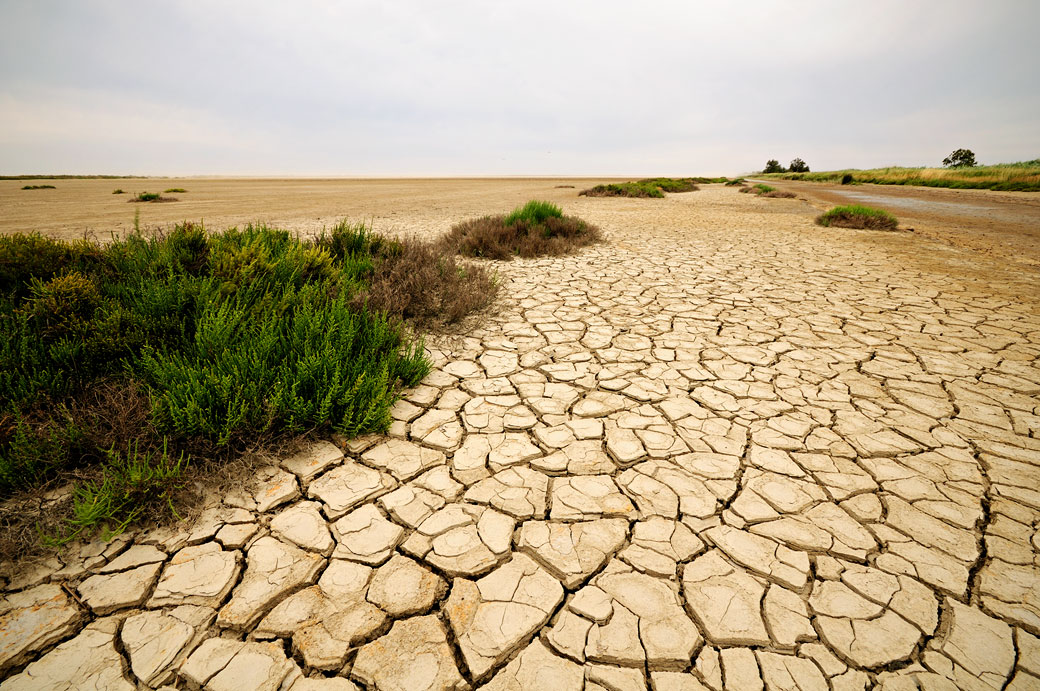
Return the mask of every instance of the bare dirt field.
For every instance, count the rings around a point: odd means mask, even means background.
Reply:
[[[378,230],[433,233],[469,216],[501,212],[531,198],[547,198],[603,228],[606,240],[570,256],[495,263],[504,286],[497,310],[465,335],[426,340],[435,371],[394,406],[389,434],[333,443],[324,439],[261,470],[253,483],[216,497],[194,524],[140,527],[112,541],[75,544],[38,561],[1,565],[0,674],[7,689],[201,688],[219,690],[488,689],[494,691],[610,689],[754,690],[1040,689],[1040,297],[1035,268],[921,234],[816,227],[817,206],[797,199],[760,199],[717,185],[659,200],[578,198],[585,181],[183,181],[146,187],[187,187],[183,202],[142,208],[149,225],[204,216],[211,228],[256,218],[308,232],[343,216],[373,219]],[[50,203],[38,192],[4,192],[4,231],[32,221],[49,233],[128,222],[133,207],[104,197],[117,182],[61,183]],[[12,223],[6,202],[14,194],[52,212]],[[60,202],[63,193],[98,205]]]
[[[463,218],[505,212],[533,198],[561,201],[575,198],[578,191],[605,180],[503,179],[284,179],[137,178],[44,181],[55,184],[57,190],[21,190],[26,181],[0,181],[0,233],[38,231],[57,237],[76,238],[89,231],[103,238],[111,232],[121,233],[132,229],[135,210],[139,210],[141,228],[165,226],[185,220],[204,221],[208,228],[220,230],[257,221],[303,233],[314,233],[344,218],[371,221],[378,231],[394,233],[441,233]],[[172,188],[184,188],[187,193],[169,193],[179,201],[166,203],[135,203],[128,201],[138,192],[159,192]],[[126,194],[112,195],[115,188],[125,189]],[[575,185],[575,189],[559,188],[555,185]]]

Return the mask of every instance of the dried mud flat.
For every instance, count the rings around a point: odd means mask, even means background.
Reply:
[[[396,406],[391,434],[337,446],[325,440],[271,464],[252,485],[217,498],[197,522],[72,547],[43,562],[8,566],[0,622],[0,689],[290,689],[758,689],[1027,689],[1040,687],[1040,316],[1036,277],[981,255],[909,234],[816,228],[811,205],[796,200],[756,199],[716,186],[662,200],[585,200],[544,181],[508,181],[430,210],[403,200],[398,231],[437,230],[470,215],[501,211],[534,196],[561,199],[565,209],[602,226],[608,241],[571,257],[502,263],[505,296],[498,312],[466,336],[429,342],[436,370]]]

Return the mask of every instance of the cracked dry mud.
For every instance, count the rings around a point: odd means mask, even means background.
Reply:
[[[396,405],[390,436],[355,439],[342,448],[321,441],[261,472],[256,484],[215,502],[195,523],[70,547],[59,556],[9,572],[0,611],[0,689],[149,688],[265,690],[588,689],[683,691],[710,689],[1028,689],[1040,687],[1040,314],[1028,283],[993,267],[970,268],[972,257],[907,236],[816,229],[799,201],[755,200],[711,187],[656,203],[581,201],[580,214],[603,225],[609,240],[571,257],[511,262],[500,267],[506,293],[500,311],[469,336],[430,343],[436,370]],[[940,252],[923,265],[916,254]]]

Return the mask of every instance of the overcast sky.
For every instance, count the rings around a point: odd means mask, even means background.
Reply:
[[[762,168],[767,158],[804,158],[813,169],[937,164],[955,148],[970,147],[984,163],[1040,158],[1040,69],[1036,49],[1040,2],[871,0],[858,2],[672,1],[457,1],[379,0],[354,2],[178,0],[0,0],[0,173],[220,174],[271,175],[664,175],[733,174]]]

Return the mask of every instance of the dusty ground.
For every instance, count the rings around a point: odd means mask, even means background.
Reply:
[[[103,180],[0,181],[0,233],[39,231],[56,237],[77,238],[88,232],[104,238],[111,232],[121,233],[132,230],[135,210],[139,210],[141,227],[167,226],[185,220],[202,221],[216,231],[257,221],[306,233],[316,232],[344,218],[371,221],[377,229],[388,232],[445,232],[456,221],[473,216],[506,212],[532,198],[560,201],[574,199],[578,191],[605,180],[503,179],[374,180],[153,178],[145,179]],[[168,203],[129,203],[135,192],[159,192],[172,188],[186,188],[187,193],[168,194],[179,201]],[[57,189],[24,191],[21,186],[43,182],[55,185]],[[112,195],[115,188],[123,188],[128,194]],[[575,185],[575,189],[559,188],[555,185]]]
[[[505,296],[499,313],[465,338],[429,342],[437,370],[396,406],[390,435],[337,446],[324,442],[276,462],[253,484],[219,499],[196,524],[132,534],[108,543],[77,544],[45,563],[9,566],[0,622],[0,673],[13,674],[1,689],[132,688],[308,689],[641,689],[1030,689],[1040,687],[1040,306],[1035,275],[997,259],[918,235],[816,228],[810,203],[757,198],[717,186],[661,200],[578,199],[544,181],[503,183],[502,196],[480,185],[433,213],[402,202],[401,230],[411,230],[422,212],[435,230],[470,214],[503,210],[541,190],[605,229],[608,241],[572,257],[502,263]]]

